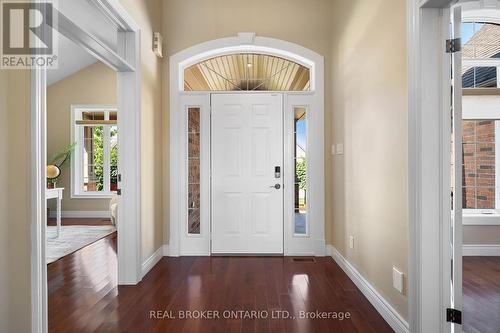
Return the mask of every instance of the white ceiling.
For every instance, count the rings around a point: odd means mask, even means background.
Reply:
[[[85,50],[64,36],[56,32],[58,35],[58,68],[49,70],[47,72],[47,83],[50,85],[61,80],[94,63],[98,60]]]

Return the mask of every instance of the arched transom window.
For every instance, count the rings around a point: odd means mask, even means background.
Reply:
[[[184,71],[184,91],[306,91],[310,90],[310,72],[309,68],[295,62],[279,57],[264,54],[246,53],[223,55],[208,59],[188,67]]]

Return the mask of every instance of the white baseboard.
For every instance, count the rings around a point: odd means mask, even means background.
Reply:
[[[109,211],[61,211],[61,217],[64,218],[110,218],[111,216]],[[56,211],[51,210],[50,213],[50,217],[52,218],[56,218]]]
[[[463,250],[463,256],[500,256],[500,245],[494,244],[463,244],[462,248]]]
[[[365,296],[396,333],[409,333],[409,327],[408,323],[377,291],[357,270],[353,265],[338,252],[338,250],[331,245],[326,245],[327,255],[331,256],[349,277]]]
[[[153,254],[142,263],[142,277],[144,277],[160,260],[163,256],[163,246],[159,248],[153,253]]]

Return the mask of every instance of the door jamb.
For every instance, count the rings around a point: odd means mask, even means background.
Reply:
[[[110,55],[105,44],[97,37],[87,33],[93,41],[101,45],[102,54],[96,54],[99,58],[108,59],[108,64],[116,62],[116,55],[129,64],[129,68],[112,68],[126,71],[117,73],[118,91],[118,106],[121,112],[121,116],[118,121],[122,132],[126,132],[127,136],[121,136],[121,145],[129,147],[126,154],[121,153],[122,167],[120,171],[122,175],[121,187],[127,194],[121,197],[118,214],[123,219],[117,228],[121,235],[118,239],[118,284],[137,284],[141,279],[140,186],[140,93],[141,78],[140,65],[140,28],[117,0],[99,0],[90,2],[108,15],[114,28],[118,27],[118,54]],[[31,186],[32,190],[31,205],[31,332],[44,333],[48,331],[47,275],[47,266],[45,262],[45,248],[43,240],[45,236],[46,222],[45,176],[46,160],[46,97],[47,85],[45,68],[36,68],[31,71]],[[85,29],[75,29],[70,29],[63,33],[86,33]],[[62,29],[70,27],[64,25]],[[60,24],[65,24],[63,20]]]
[[[452,326],[446,323],[445,310],[450,304],[451,298],[446,296],[446,289],[450,287],[445,283],[448,269],[444,265],[442,255],[436,256],[436,252],[442,254],[445,244],[442,228],[444,204],[443,195],[446,191],[443,171],[446,166],[441,144],[445,133],[442,116],[445,96],[450,92],[443,89],[446,78],[444,74],[446,65],[444,47],[444,33],[435,33],[443,30],[443,9],[449,8],[455,1],[447,0],[407,0],[408,99],[409,199],[410,246],[409,267],[409,326],[411,332],[449,332]]]

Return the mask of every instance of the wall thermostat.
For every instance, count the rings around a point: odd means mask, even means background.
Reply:
[[[163,57],[162,50],[163,39],[160,33],[158,32],[154,32],[153,35],[153,50],[156,56],[157,56],[160,58],[162,58]]]

